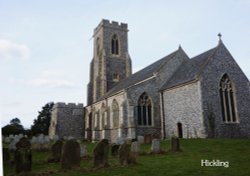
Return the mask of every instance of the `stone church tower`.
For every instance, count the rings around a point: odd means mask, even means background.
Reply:
[[[117,83],[121,80],[131,75],[131,60],[128,53],[128,39],[127,32],[128,34],[127,24],[123,23],[119,24],[120,23],[114,21],[110,22],[107,20],[102,20],[98,26],[94,30],[94,55],[90,65],[90,81],[88,85],[88,105],[92,104],[98,100],[113,87]]]

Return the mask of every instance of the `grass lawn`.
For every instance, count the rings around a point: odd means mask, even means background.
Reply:
[[[137,164],[132,166],[120,166],[118,163],[118,158],[109,156],[109,162],[111,167],[97,170],[92,169],[92,151],[95,145],[92,143],[88,143],[87,147],[90,157],[89,159],[82,159],[80,169],[65,172],[60,169],[60,164],[49,163],[45,162],[48,156],[48,152],[33,152],[33,160],[32,173],[51,173],[48,175],[63,176],[77,176],[84,175],[95,176],[99,175],[104,176],[123,176],[146,175],[151,175],[155,176],[159,175],[170,176],[177,176],[181,175],[188,176],[250,176],[250,140],[242,139],[183,139],[181,142],[181,146],[182,152],[178,153],[171,153],[155,155],[145,155],[137,157]],[[201,167],[201,159],[227,161],[229,161],[229,167]],[[14,165],[5,165],[4,167],[5,175],[13,175],[15,170]],[[170,146],[170,141],[166,140],[161,142],[161,149],[168,150]],[[149,151],[150,147],[150,144],[143,144],[140,148],[144,151]]]

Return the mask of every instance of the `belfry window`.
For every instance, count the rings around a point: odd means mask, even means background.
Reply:
[[[232,85],[232,81],[229,78],[227,74],[226,74],[221,78],[220,85],[220,97],[222,113],[222,118],[223,122],[237,122],[236,113],[236,108],[235,106],[236,104],[234,90]]]
[[[113,35],[111,42],[111,54],[118,55],[119,53],[119,43],[117,35],[115,35],[117,34]]]
[[[113,76],[113,80],[114,82],[118,82],[119,80],[119,74],[118,73],[114,73]]]
[[[146,93],[144,93],[139,97],[137,109],[138,113],[137,111],[138,117],[138,125],[145,126],[151,126],[152,124],[152,105],[151,101],[149,97]]]

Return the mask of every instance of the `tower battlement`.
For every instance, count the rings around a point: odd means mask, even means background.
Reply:
[[[127,23],[120,23],[115,21],[111,21],[106,19],[102,19],[102,20],[99,24],[94,30],[94,33],[96,33],[103,27],[107,27],[114,28],[122,30],[126,30],[126,31],[128,30],[128,26]]]
[[[77,103],[79,104],[74,103],[70,103],[58,102],[59,103],[55,103],[53,107],[54,109],[59,108],[69,108],[76,109],[80,109],[84,107],[82,103]]]

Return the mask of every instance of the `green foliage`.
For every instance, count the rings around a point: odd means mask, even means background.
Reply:
[[[48,133],[50,122],[52,109],[54,104],[53,102],[49,102],[51,103],[47,103],[43,108],[42,106],[42,110],[37,113],[39,113],[37,119],[35,119],[33,125],[31,127],[31,133],[34,135],[43,133],[43,134],[47,135]]]
[[[23,133],[24,135],[25,131],[22,125],[21,126],[21,121],[17,118],[15,118],[10,121],[10,124],[7,125],[3,127],[2,128],[2,134],[3,136],[7,136],[11,134],[14,134],[12,135]]]

